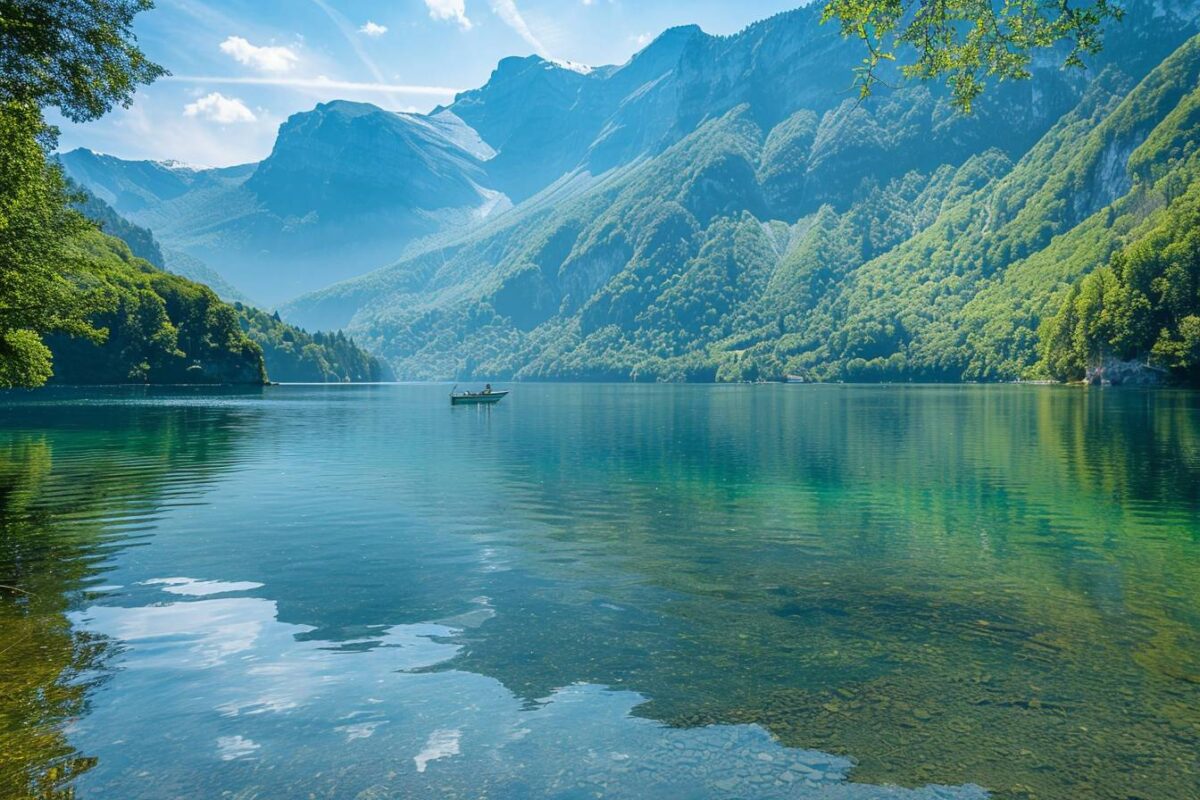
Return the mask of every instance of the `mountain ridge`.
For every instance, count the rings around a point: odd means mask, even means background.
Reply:
[[[405,146],[412,159],[405,169],[383,170],[387,181],[439,180],[452,212],[438,218],[435,201],[413,211],[425,225],[409,233],[397,225],[385,245],[401,257],[372,272],[360,261],[338,274],[322,273],[328,286],[285,303],[283,313],[308,327],[348,327],[408,377],[743,379],[795,371],[819,379],[905,377],[948,379],[1016,377],[1029,367],[1031,313],[1001,336],[1016,339],[1001,345],[964,332],[959,296],[928,332],[924,311],[903,323],[912,292],[888,306],[886,289],[857,290],[891,249],[902,263],[940,252],[933,236],[969,237],[945,252],[951,275],[935,279],[949,293],[996,291],[991,278],[1046,248],[1049,239],[1079,226],[1133,185],[1125,164],[1137,143],[1124,142],[1097,154],[1087,175],[1071,172],[1074,184],[1038,194],[1028,170],[1054,174],[1069,165],[1067,137],[1085,141],[1087,124],[1099,124],[1115,103],[1196,31],[1195,8],[1138,1],[1087,73],[1038,62],[1033,80],[992,86],[969,118],[956,112],[944,89],[916,83],[883,89],[866,104],[847,96],[858,47],[816,23],[818,11],[809,7],[780,14],[722,38],[689,26],[668,30],[624,64],[577,71],[534,56],[503,59],[485,84],[426,115],[406,116],[348,104],[327,104],[292,118],[300,129],[340,109],[380,123],[358,138],[334,135],[331,145],[371,152],[370,136],[387,133],[375,149]],[[319,193],[344,176],[320,177],[338,158],[315,169],[300,159],[280,214],[346,241]],[[268,163],[244,179],[261,204],[274,167]],[[376,174],[354,178],[356,158],[346,157],[347,182],[371,199]],[[283,134],[276,146],[291,154],[330,145],[314,134],[293,146]],[[491,211],[463,206],[471,187],[491,194]],[[216,192],[241,178],[214,174],[200,192]],[[884,270],[874,277],[907,287],[913,276]],[[968,350],[1003,352],[973,364]],[[995,237],[983,219],[1010,231]],[[782,285],[806,294],[784,298]],[[1039,292],[1039,310],[1052,302]],[[1019,166],[1034,153],[1034,168]]]

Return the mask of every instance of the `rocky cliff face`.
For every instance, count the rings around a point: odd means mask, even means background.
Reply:
[[[512,206],[504,194],[492,188],[484,163],[495,154],[463,121],[448,113],[435,117],[387,112],[373,105],[338,101],[292,117],[283,124],[272,154],[260,164],[228,169],[194,170],[147,162],[129,162],[80,150],[61,157],[66,172],[139,225],[149,228],[168,249],[207,263],[242,294],[267,305],[364,273],[403,254],[407,243],[454,226],[466,229]]]
[[[481,160],[446,136],[441,125],[419,115],[390,113],[368,104],[341,101],[319,105],[314,111],[293,115],[281,127],[273,151],[244,185],[268,210],[283,217],[313,214],[330,217],[349,217],[365,213],[380,214],[392,209],[420,209],[429,211],[482,205],[488,180]]]
[[[796,40],[816,49],[825,33],[788,32],[788,26],[812,20],[801,13],[778,16],[735,37],[720,39],[681,29],[647,75],[664,70],[625,100],[663,111],[637,157],[551,202],[528,201],[485,228],[460,236],[453,244],[293,303],[287,311],[305,324],[344,325],[379,344],[404,376],[417,377],[499,376],[533,378],[745,379],[789,373],[856,380],[1014,378],[1035,359],[1039,316],[1061,286],[1104,259],[1118,230],[1099,216],[1131,191],[1133,171],[1163,168],[1129,164],[1139,145],[1162,135],[1163,122],[1195,85],[1196,60],[1186,51],[1148,76],[1140,70],[1153,46],[1161,62],[1189,28],[1161,28],[1152,45],[1142,34],[1157,22],[1140,19],[1126,29],[1139,44],[1136,53],[1116,42],[1098,74],[1052,72],[990,91],[971,118],[957,114],[932,86],[904,86],[856,107],[828,86],[799,92],[814,107],[800,109],[757,76],[781,76],[779,59],[806,58]],[[637,59],[622,68],[569,79],[578,97],[601,97]],[[608,142],[635,147],[619,130],[620,107],[606,121],[589,157]],[[680,139],[675,130],[701,107],[712,112]],[[1175,134],[1155,152],[1178,150]]]

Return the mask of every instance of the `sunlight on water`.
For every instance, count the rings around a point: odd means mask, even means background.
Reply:
[[[0,406],[0,581],[0,691],[0,788],[14,796],[157,797],[702,797],[943,798],[1006,797],[1195,798],[1200,778],[1200,399],[1196,395],[1016,387],[725,387],[523,386],[495,409],[449,408],[443,386],[285,387],[247,393],[111,391],[89,397],[67,391],[9,395]]]

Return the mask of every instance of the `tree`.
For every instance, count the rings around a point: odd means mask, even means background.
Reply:
[[[166,73],[162,67],[148,60],[138,47],[131,27],[135,14],[153,8],[153,0],[0,0],[0,103],[43,108],[56,105],[67,119],[78,122],[96,119],[118,104],[128,108],[137,85],[149,83]]]
[[[0,106],[0,223],[0,387],[36,386],[45,382],[51,375],[50,352],[41,339],[42,334],[60,331],[97,340],[104,334],[87,323],[88,316],[104,304],[106,294],[101,290],[90,291],[81,285],[66,246],[69,239],[87,229],[85,221],[68,207],[62,176],[59,170],[47,163],[37,134],[43,129],[37,112],[27,106],[11,103]]]
[[[843,36],[861,38],[868,53],[858,73],[859,97],[866,98],[880,81],[880,66],[896,59],[897,50],[912,49],[916,60],[901,67],[901,75],[927,80],[945,77],[957,106],[968,113],[985,86],[985,78],[1027,79],[1034,51],[1065,45],[1063,64],[1068,67],[1083,67],[1083,57],[1101,50],[1101,29],[1106,20],[1123,18],[1123,9],[1107,0],[881,0],[828,0],[821,19],[838,21]]]
[[[100,117],[115,104],[129,105],[135,87],[165,73],[163,69],[149,61],[136,45],[131,26],[134,15],[153,6],[150,0],[0,0],[0,387],[41,385],[51,376],[51,355],[42,338],[46,333],[61,332],[98,341],[106,334],[88,323],[89,317],[112,301],[108,290],[91,284],[71,256],[70,241],[88,227],[81,216],[69,208],[63,175],[45,156],[56,132],[43,121],[42,109],[56,105],[67,118],[79,122]]]

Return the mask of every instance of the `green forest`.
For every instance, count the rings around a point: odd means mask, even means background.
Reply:
[[[1111,64],[1090,78],[1073,107],[1027,148],[982,133],[977,152],[956,164],[914,149],[923,132],[936,130],[944,107],[923,85],[896,90],[885,100],[817,116],[804,109],[768,128],[750,104],[709,120],[662,154],[624,169],[569,202],[520,209],[506,220],[376,272],[300,299],[287,307],[291,318],[343,326],[387,356],[400,375],[413,378],[476,377],[554,380],[748,381],[796,376],[809,381],[996,381],[1195,382],[1199,376],[1200,257],[1196,230],[1200,177],[1200,39],[1190,39],[1143,67],[1115,44]],[[916,158],[925,165],[887,177],[886,153]],[[878,177],[856,178],[835,169],[852,157],[871,165]],[[815,175],[828,201],[797,189]]]
[[[263,384],[268,377],[261,347],[243,332],[236,309],[220,300],[209,288],[154,268],[148,262],[136,258],[122,241],[90,229],[70,240],[70,256],[91,280],[101,298],[86,321],[100,336],[72,336],[68,333],[52,333],[44,340],[51,353],[52,381],[73,384],[146,383],[198,383]]]
[[[393,374],[385,363],[368,353],[340,331],[332,333],[317,332],[311,333],[283,322],[277,313],[269,314],[259,309],[234,301],[233,306],[237,312],[243,332],[263,350],[269,372],[273,380],[288,382],[378,382],[392,380]]]
[[[133,255],[122,241],[103,234],[72,207],[69,190],[58,168],[46,159],[46,145],[54,136],[35,107],[10,99],[0,117],[0,212],[0,386],[38,386],[52,379],[86,383],[161,382],[264,383],[266,375],[261,348],[243,334],[235,309],[221,302],[210,289],[156,269]]]
[[[138,50],[130,26],[146,0],[33,3],[24,0],[3,5],[5,50],[15,56],[0,76],[0,234],[0,386],[36,386],[48,382],[174,382],[353,381],[407,378],[700,381],[778,380],[790,375],[813,381],[994,381],[1036,379],[1136,382],[1196,381],[1200,375],[1200,288],[1197,235],[1200,42],[1171,41],[1146,18],[1107,45],[1084,83],[1046,86],[1071,109],[1026,143],[988,136],[988,118],[1030,110],[997,89],[997,104],[986,104],[981,75],[1030,79],[1029,43],[1019,37],[1004,43],[1019,58],[942,43],[901,72],[926,80],[882,92],[871,75],[861,75],[865,103],[782,114],[747,103],[701,117],[694,130],[651,157],[636,159],[560,202],[531,201],[479,228],[444,238],[396,264],[291,302],[280,315],[259,311],[196,258],[160,247],[152,234],[66,181],[51,154],[57,135],[42,113],[51,106],[73,121],[94,120],[164,73]],[[1115,15],[1101,2],[1069,29],[1039,28],[1042,40],[1061,42],[1065,68],[1101,51],[1095,33]],[[739,33],[745,48],[787,30],[789,14]],[[862,7],[832,3],[825,13],[853,39]],[[900,19],[889,19],[899,47],[915,47]],[[93,34],[68,42],[52,33],[74,24]],[[952,158],[922,141],[931,138],[957,150]],[[347,333],[310,333],[283,321]],[[954,31],[960,9],[938,23]]]
[[[277,313],[269,314],[240,299],[222,297],[235,312],[240,331],[261,349],[267,373],[272,381],[323,383],[391,381],[392,373],[386,364],[365,351],[343,333],[308,332],[284,322]],[[216,280],[203,280],[212,271],[193,259],[188,265],[190,282],[167,272],[173,265],[178,270],[179,260],[172,264],[151,232],[122,218],[108,204],[81,188],[73,187],[75,191],[74,206],[104,233],[125,243],[132,254],[146,262],[141,268],[158,274],[158,283],[204,285],[216,291],[223,287],[218,276],[212,273]],[[64,352],[55,351],[60,365],[56,381],[89,383],[96,381],[83,379],[75,369],[63,368],[62,359],[67,348],[75,345],[73,356],[85,355],[88,349],[85,345],[60,338],[55,342]],[[150,382],[176,382],[170,378],[156,374]],[[173,305],[186,315],[183,303]],[[195,348],[184,348],[184,352],[193,353]]]

